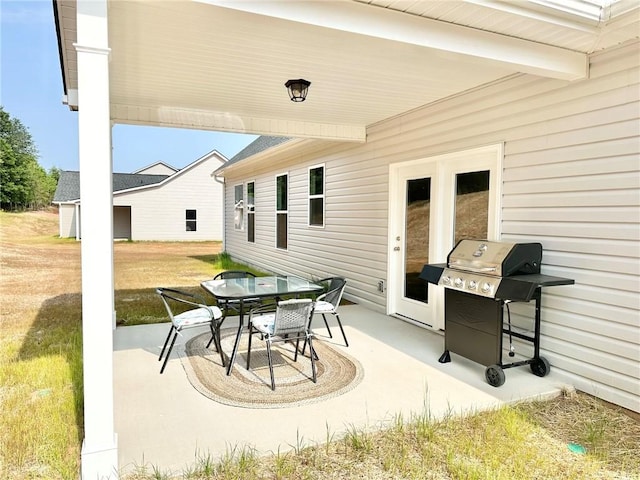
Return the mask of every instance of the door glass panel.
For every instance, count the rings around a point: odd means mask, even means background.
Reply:
[[[418,278],[424,264],[428,263],[429,241],[430,199],[431,178],[426,178],[408,180],[406,186],[407,196],[406,200],[405,231],[405,274],[404,297],[427,303],[428,299],[428,290],[426,282]]]
[[[487,239],[488,233],[488,227],[489,183],[490,173],[489,170],[456,174],[456,181],[454,241],[456,245],[461,239]]]

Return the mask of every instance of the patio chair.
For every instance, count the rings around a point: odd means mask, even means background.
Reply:
[[[158,360],[165,358],[159,373],[163,373],[177,337],[182,330],[191,327],[209,325],[212,336],[206,348],[214,341],[216,351],[220,353],[223,367],[226,366],[220,342],[220,326],[223,318],[221,310],[217,307],[207,305],[201,296],[170,288],[158,287],[155,292],[160,296],[171,321],[171,326]]]
[[[271,382],[271,389],[275,391],[272,351],[271,347],[274,342],[296,341],[295,349],[294,362],[297,362],[299,342],[303,339],[309,343],[313,383],[317,382],[317,375],[315,361],[316,357],[312,342],[313,335],[309,327],[310,319],[312,315],[314,303],[311,299],[293,299],[280,302],[276,305],[268,305],[254,309],[250,313],[249,325],[250,329],[247,358],[247,369],[250,369],[252,338],[255,333],[259,333],[261,337],[266,343]]]
[[[254,278],[257,276],[251,272],[240,270],[227,270],[221,272],[214,276],[213,280],[240,278]],[[230,310],[238,314],[240,313],[240,302],[233,300],[220,300],[216,299],[217,303],[222,309],[224,313],[223,322]],[[251,298],[243,300],[243,306],[245,311],[258,306],[263,302],[258,298]]]
[[[325,315],[329,314],[334,315],[336,319],[344,340],[345,346],[349,346],[338,312],[338,310],[346,285],[346,279],[339,277],[328,277],[315,282],[318,283],[328,283],[328,290],[323,294],[317,297],[313,314],[321,314],[328,332],[330,338],[333,338],[332,334]]]

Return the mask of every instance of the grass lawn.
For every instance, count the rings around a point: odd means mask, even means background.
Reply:
[[[577,393],[546,402],[528,403],[460,418],[456,417],[435,420],[426,412],[411,418],[397,418],[394,427],[384,431],[365,432],[353,430],[339,440],[328,431],[325,445],[296,445],[293,451],[260,458],[250,448],[234,447],[223,459],[202,458],[183,473],[182,478],[205,479],[500,479],[640,479],[640,424],[637,415],[611,406],[585,394]],[[80,447],[83,436],[80,277],[80,243],[57,237],[57,214],[48,211],[16,214],[0,212],[0,408],[0,479],[78,479]],[[165,321],[165,311],[154,293],[155,286],[172,286],[199,291],[199,282],[220,270],[236,267],[232,264],[219,264],[221,243],[116,242],[114,249],[117,322],[121,325]],[[130,474],[129,479],[161,479],[169,476],[150,465]]]

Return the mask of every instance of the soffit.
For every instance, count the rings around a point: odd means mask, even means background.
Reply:
[[[355,33],[347,29],[329,28],[319,20],[298,21],[283,14],[272,16],[251,11],[250,2],[231,2],[231,8],[221,5],[226,2],[178,0],[169,1],[132,0],[108,2],[110,62],[110,88],[112,119],[118,123],[133,123],[288,136],[363,140],[364,127],[413,109],[519,72],[518,66],[383,37],[376,32]],[[532,45],[551,45],[587,53],[604,38],[597,25],[563,25],[469,2],[400,1],[341,2],[315,2],[326,9],[356,6],[366,12],[378,13],[383,9],[415,26],[416,19],[437,20],[443,25],[460,25],[474,29],[468,32],[498,32],[506,40],[514,38],[533,40]],[[56,0],[66,89],[77,89],[75,0]],[[306,78],[312,82],[307,101],[298,104],[289,101],[283,84],[289,78]],[[616,43],[634,37],[624,29],[635,25],[633,17],[620,27]],[[268,4],[303,5],[298,2],[257,2],[258,10]]]
[[[353,0],[374,7],[383,8],[505,35],[585,53],[591,53],[617,45],[640,35],[640,3],[636,0],[601,1],[606,7],[599,8],[596,1],[584,0],[535,1],[466,0],[431,1],[416,0]]]

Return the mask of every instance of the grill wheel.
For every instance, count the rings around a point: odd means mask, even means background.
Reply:
[[[539,357],[533,360],[530,364],[530,368],[533,374],[539,377],[543,377],[547,375],[550,371],[550,365],[547,359],[543,357]]]
[[[489,384],[495,387],[499,387],[505,383],[505,375],[503,369],[498,365],[491,365],[486,368],[485,373],[485,378]]]

